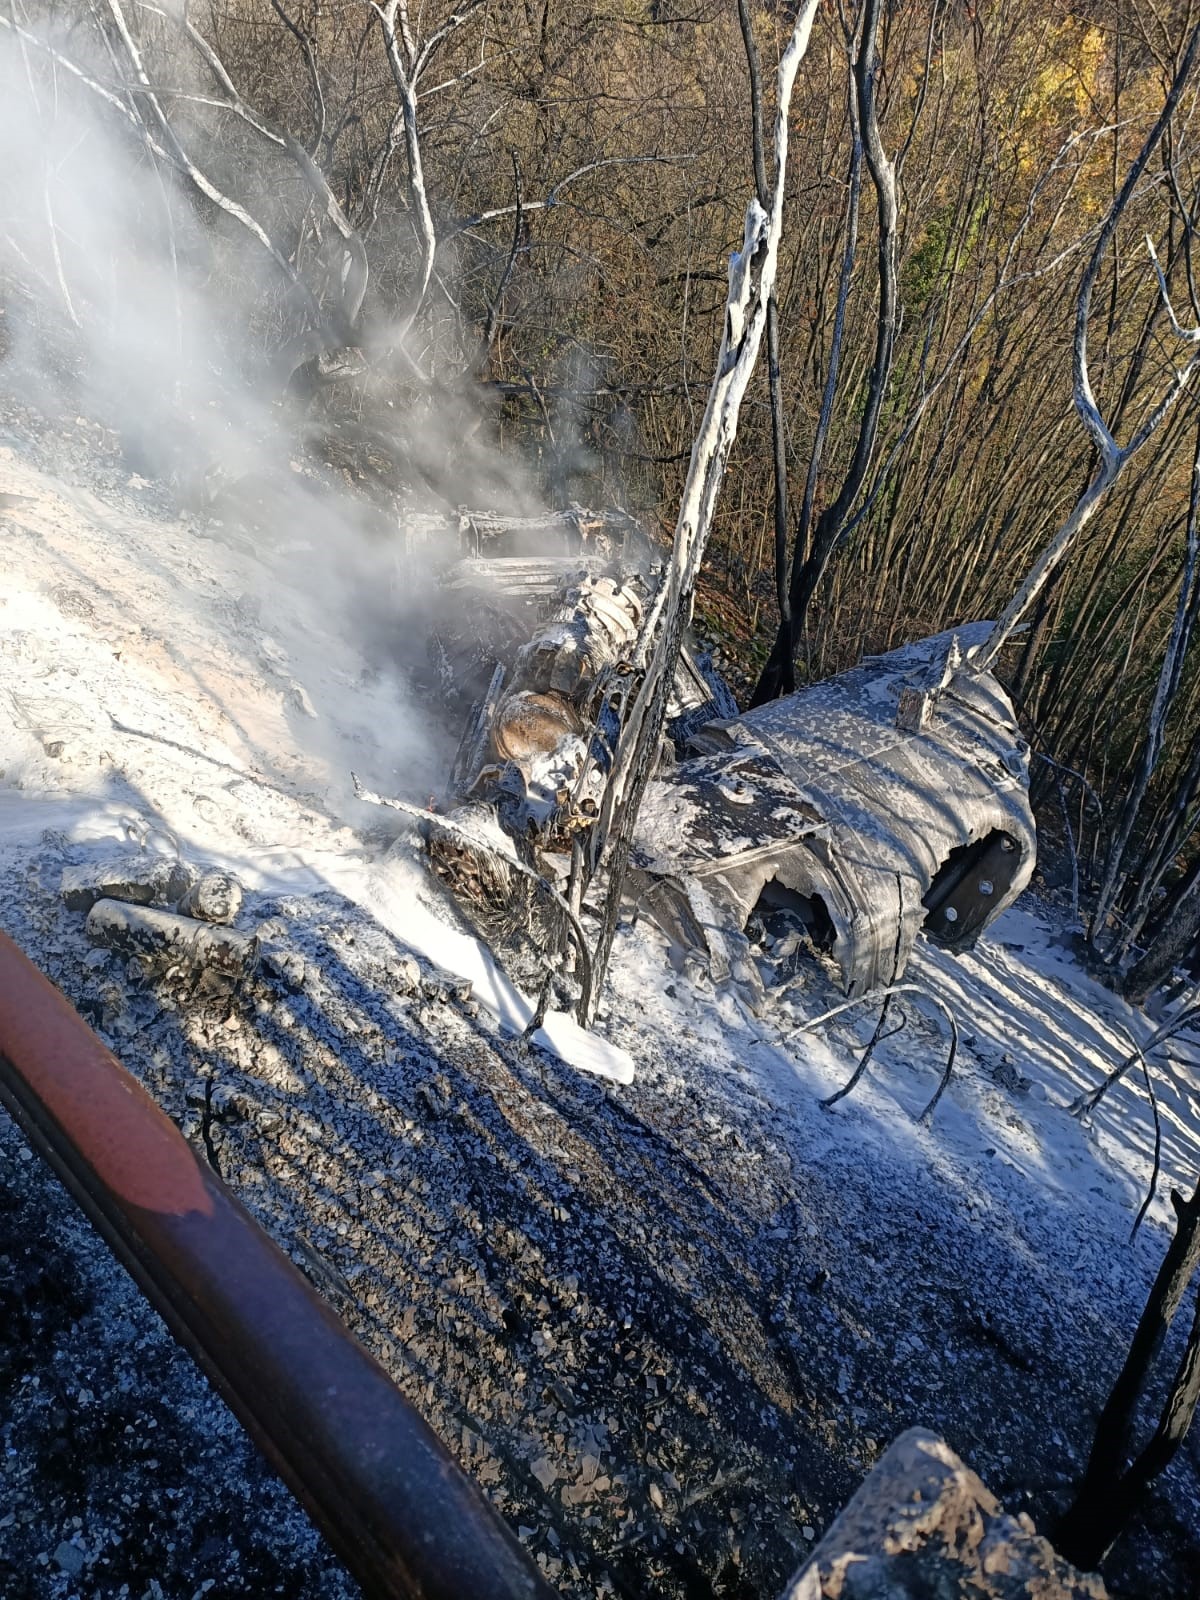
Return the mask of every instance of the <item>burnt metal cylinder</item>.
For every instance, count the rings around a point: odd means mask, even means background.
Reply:
[[[511,1532],[384,1371],[205,1163],[136,1080],[109,1053],[55,987],[0,932],[0,1098],[36,1150],[54,1169],[179,1341],[190,1351],[274,1468],[297,1496],[370,1600],[467,1600],[550,1600],[551,1592]]]

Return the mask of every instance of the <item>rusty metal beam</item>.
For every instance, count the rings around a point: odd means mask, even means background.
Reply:
[[[274,1468],[297,1496],[370,1600],[466,1600],[550,1600],[551,1592],[503,1522],[379,1365],[347,1330],[282,1252],[193,1150],[153,1100],[104,1047],[54,986],[0,932],[0,1097],[34,1147],[57,1173],[180,1342],[192,1353]]]

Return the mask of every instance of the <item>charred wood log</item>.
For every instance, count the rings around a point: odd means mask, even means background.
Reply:
[[[90,940],[127,958],[145,957],[159,964],[180,965],[234,979],[243,977],[256,965],[258,948],[255,938],[225,927],[219,927],[165,911],[108,900],[97,900],[89,913],[85,927]]]
[[[211,924],[226,925],[235,921],[243,903],[243,891],[237,881],[225,873],[211,872],[203,874],[179,901],[178,910],[184,915]]]
[[[172,905],[190,889],[194,878],[193,871],[177,858],[151,855],[127,855],[81,866],[65,868],[62,874],[60,892],[65,905],[72,911],[89,912],[99,900],[112,900],[145,905],[156,903]]]

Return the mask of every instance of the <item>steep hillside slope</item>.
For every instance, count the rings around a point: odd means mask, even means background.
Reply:
[[[562,1021],[527,1055],[511,1031],[528,1013],[426,880],[416,843],[352,800],[351,765],[377,788],[423,800],[437,785],[445,750],[404,674],[378,646],[391,556],[277,529],[268,538],[174,513],[93,428],[11,411],[0,444],[0,924],[48,972],[329,1298],[474,1473],[564,1595],[771,1596],[894,1433],[914,1423],[939,1429],[1003,1498],[1047,1521],[1072,1481],[1164,1244],[1165,1187],[1200,1167],[1195,1046],[1158,1058],[1165,1174],[1149,1226],[1127,1243],[1149,1172],[1152,1124],[1133,1084],[1116,1091],[1087,1131],[1062,1109],[1149,1028],[1078,971],[1047,906],[1026,899],[969,958],[921,953],[915,976],[955,1008],[965,1047],[932,1127],[915,1124],[945,1061],[938,1013],[915,1004],[854,1095],[828,1113],[817,1103],[848,1076],[875,1020],[870,1005],[801,1033],[839,998],[819,967],[762,1019],[670,972],[658,934],[643,923],[623,928],[597,1039]],[[5,1119],[0,1124],[1,1586],[7,1596],[350,1595],[352,1587]],[[288,985],[265,970],[232,992],[149,975],[92,946],[58,892],[63,869],[131,848],[225,867],[248,889],[241,921],[292,960]],[[1112,1564],[1113,1593],[1192,1597],[1200,1546],[1200,1476],[1192,1443],[1156,1493],[1148,1521]],[[395,572],[395,615],[418,628]]]

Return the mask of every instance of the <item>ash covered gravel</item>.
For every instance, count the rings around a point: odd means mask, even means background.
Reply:
[[[773,1596],[888,1441],[912,1422],[942,1430],[1011,1504],[1045,1516],[1079,1468],[1103,1377],[1080,1353],[1117,1350],[1124,1331],[1091,1305],[1088,1283],[1029,1318],[1029,1273],[1010,1241],[937,1201],[937,1179],[863,1187],[861,1166],[827,1145],[809,1165],[789,1154],[783,1115],[764,1106],[751,1079],[726,1087],[719,1117],[687,1081],[687,1049],[628,1089],[589,1080],[536,1053],[526,1056],[428,970],[415,990],[410,952],[340,896],[252,897],[251,915],[305,963],[299,990],[260,975],[238,988],[197,996],[94,951],[53,890],[78,849],[52,836],[0,881],[1,918],[387,1367],[513,1526],[564,1595]],[[354,1589],[217,1401],[7,1122],[0,1141],[5,1495],[0,1562],[5,1597],[236,1594],[348,1596]],[[1195,1595],[1182,1564],[1192,1535],[1173,1507],[1195,1482],[1194,1449],[1155,1496],[1150,1527],[1110,1575],[1114,1594]]]
[[[305,961],[304,985],[297,993],[257,978],[237,990],[197,999],[148,983],[85,943],[81,919],[59,907],[50,891],[66,856],[48,849],[1,898],[5,924],[55,979],[392,1373],[522,1536],[550,1579],[568,1594],[773,1593],[802,1556],[809,1530],[832,1514],[856,1478],[824,1460],[761,1313],[773,1297],[760,1261],[762,1224],[749,1194],[728,1195],[717,1163],[695,1163],[632,1103],[536,1054],[525,1056],[433,979],[412,993],[405,950],[336,896],[258,901],[253,911]],[[237,1474],[180,1464],[179,1500],[146,1504],[159,1529],[237,1522],[231,1545],[263,1551],[255,1583],[289,1533],[276,1507],[261,1529],[237,1478],[255,1472],[242,1444]],[[152,1349],[139,1390],[187,1395],[200,1432],[237,1433],[95,1243],[69,1281],[114,1281]],[[105,1536],[109,1520],[77,1469],[37,1483],[56,1500],[55,1521],[21,1523],[18,1563],[33,1562],[71,1515],[82,1515],[84,1542]],[[150,1568],[169,1594],[212,1575],[189,1536],[158,1542]],[[51,1416],[19,1386],[14,1462],[41,1456],[70,1396]],[[310,1563],[287,1564],[287,1594],[328,1593],[315,1540]],[[123,1468],[135,1478],[147,1469],[137,1428]],[[81,1341],[95,1334],[97,1318],[80,1329],[73,1300],[63,1318]],[[35,1164],[12,1162],[19,1182],[46,1183]],[[88,1376],[83,1387],[107,1394],[121,1381]],[[56,1192],[65,1227],[87,1235]],[[49,1574],[28,1592],[59,1594]],[[25,1361],[41,1359],[20,1336]]]
[[[29,1152],[7,1115],[0,1112],[0,1594],[7,1600],[64,1600],[71,1596],[103,1597],[284,1596],[350,1600],[358,1592],[297,1506],[62,1190]]]

